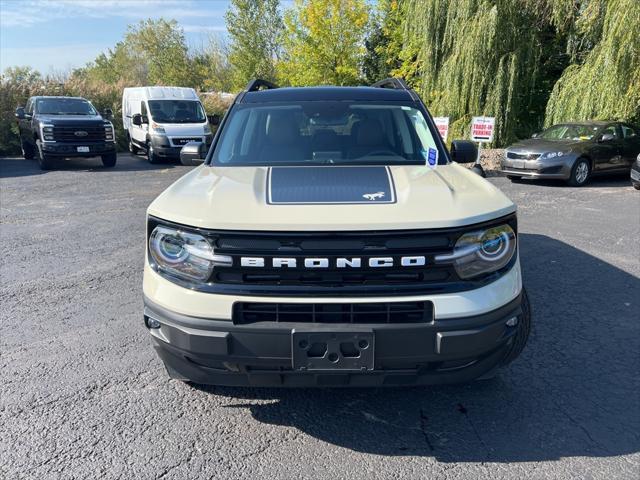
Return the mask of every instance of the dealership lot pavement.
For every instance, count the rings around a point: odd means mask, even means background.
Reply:
[[[41,172],[34,161],[0,158],[0,320],[0,479],[78,478],[249,479],[333,478],[464,479],[564,478],[611,479],[639,478],[640,466],[640,195],[625,178],[596,180],[582,190],[551,183],[512,184],[504,178],[490,179],[518,204],[524,277],[532,301],[534,325],[528,347],[518,361],[494,380],[467,385],[431,388],[348,390],[301,390],[198,388],[168,379],[143,326],[141,289],[145,209],[154,197],[189,168],[173,164],[150,166],[144,159],[122,155],[115,170],[101,169],[99,160],[68,162],[61,171]]]

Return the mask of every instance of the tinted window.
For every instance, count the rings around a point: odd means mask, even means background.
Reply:
[[[603,129],[601,133],[602,135],[607,134],[613,135],[615,139],[619,137],[618,132],[618,131],[615,125],[609,125]]]
[[[638,131],[631,127],[626,125],[621,125],[622,130],[623,138],[627,138],[638,137]]]
[[[36,111],[38,114],[57,115],[97,115],[97,112],[89,102],[83,99],[65,98],[44,98],[36,100]]]
[[[155,122],[162,123],[202,123],[206,121],[206,117],[200,102],[194,101],[172,100],[150,100],[148,102],[150,115]]]
[[[561,125],[555,125],[547,129],[540,134],[538,138],[542,138],[548,140],[592,140],[598,129],[598,125],[572,124],[563,124]]]
[[[432,132],[421,111],[411,106],[387,103],[381,104],[361,102],[324,101],[320,102],[301,102],[282,104],[247,104],[234,106],[222,131],[213,156],[213,163],[223,165],[263,165],[286,164],[299,165],[322,164],[392,164],[396,163],[425,164],[430,148],[433,154],[439,153]],[[446,163],[446,158],[439,152],[440,163]]]

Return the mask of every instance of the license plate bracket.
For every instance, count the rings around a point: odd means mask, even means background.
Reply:
[[[374,344],[375,336],[372,330],[341,332],[332,331],[318,332],[298,331],[294,329],[291,336],[292,340],[292,370],[300,371],[335,370],[346,371],[365,371],[374,369]]]
[[[88,146],[78,146],[77,148],[77,152],[82,153],[89,153],[90,151],[90,147]]]

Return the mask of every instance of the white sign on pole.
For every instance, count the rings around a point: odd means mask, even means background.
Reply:
[[[448,133],[449,125],[449,117],[434,117],[433,119],[436,126],[444,142],[445,140],[446,143]]]
[[[483,143],[489,143],[493,141],[495,122],[495,117],[473,117],[472,120],[471,133],[471,137],[472,141]]]

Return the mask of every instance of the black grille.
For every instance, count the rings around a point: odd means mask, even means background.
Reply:
[[[217,266],[206,283],[195,285],[187,282],[185,286],[199,291],[232,295],[273,296],[335,297],[341,295],[376,296],[419,295],[461,291],[480,287],[494,280],[512,267],[516,257],[503,270],[469,280],[461,279],[452,264],[435,264],[435,257],[440,254],[450,254],[458,238],[465,232],[495,225],[508,224],[517,232],[515,214],[490,221],[467,226],[428,230],[352,232],[249,232],[208,230],[174,226],[197,231],[207,237],[218,255],[232,257],[232,266]],[[326,268],[305,267],[305,259],[326,259]],[[264,266],[242,266],[242,257],[260,258]],[[392,266],[370,266],[370,259],[392,258]],[[273,266],[276,258],[295,259],[295,266]],[[400,260],[408,258],[424,258],[424,266],[419,262],[403,266]],[[152,232],[157,224],[168,224],[151,217],[149,221],[148,232]],[[360,259],[360,266],[345,265],[345,260]],[[182,283],[176,277],[175,283]]]
[[[216,254],[232,256],[234,266],[215,269],[212,280],[219,284],[286,285],[308,285],[325,286],[411,284],[430,282],[445,282],[452,279],[452,270],[450,266],[435,265],[433,258],[437,253],[450,252],[458,235],[442,234],[375,232],[368,234],[349,234],[344,232],[332,234],[292,234],[238,235],[222,233],[213,240]],[[426,256],[425,266],[401,267],[402,256]],[[241,267],[241,257],[256,257],[264,259],[264,267]],[[328,268],[305,268],[304,261],[310,258],[322,258],[328,261]],[[393,258],[393,267],[369,267],[369,258]],[[361,267],[337,267],[338,258],[360,259]],[[296,267],[273,267],[273,258],[295,259]]]
[[[506,156],[510,159],[534,160],[535,160],[539,158],[541,154],[530,153],[526,154],[521,154],[513,152],[507,152]]]
[[[297,303],[261,303],[239,302],[234,304],[233,315],[233,324],[248,324],[260,322],[334,323],[369,324],[408,323],[418,323],[431,322],[433,318],[433,303],[428,302],[353,303],[336,304],[324,303],[303,304]]]
[[[56,125],[53,129],[53,134],[55,142],[70,142],[77,143],[90,142],[105,141],[105,128],[103,124],[89,125],[84,125],[66,125],[62,126]]]

